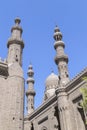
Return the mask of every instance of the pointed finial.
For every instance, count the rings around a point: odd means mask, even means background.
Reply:
[[[16,18],[15,18],[14,22],[15,20],[15,25],[12,27],[11,32],[13,32],[13,30],[19,30],[22,35],[22,31],[23,31],[20,25],[19,25],[21,21],[19,17],[18,17]]]
[[[29,69],[33,69],[33,67],[31,63],[28,68]]]
[[[60,32],[60,30],[56,24],[54,31],[55,32]]]
[[[21,21],[19,17],[18,16],[15,20],[15,24],[20,24]]]
[[[24,44],[23,40],[21,36],[23,31],[21,26],[19,25],[21,21],[20,18],[17,17],[14,21],[15,21],[15,25],[12,26],[11,31],[12,35],[11,36],[8,40],[7,46],[9,49],[9,45],[13,44],[14,42],[14,40],[18,41],[15,43],[21,45],[22,49],[24,48]]]
[[[33,69],[31,61],[28,68],[29,69]]]

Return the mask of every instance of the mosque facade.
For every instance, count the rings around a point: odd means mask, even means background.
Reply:
[[[56,52],[55,61],[56,64],[58,69],[59,74],[57,75],[53,72],[46,78],[45,85],[44,100],[42,104],[36,109],[34,107],[34,98],[36,93],[34,89],[34,74],[33,67],[34,66],[30,65],[29,66],[27,74],[28,75],[27,82],[27,90],[25,93],[25,80],[23,75],[22,62],[22,54],[24,46],[24,43],[22,37],[22,31],[23,31],[20,25],[21,20],[18,18],[15,19],[15,24],[11,29],[11,36],[8,40],[7,44],[8,52],[7,57],[4,61],[0,59],[0,130],[87,130],[86,122],[87,116],[87,115],[82,106],[81,107],[81,103],[83,100],[83,96],[81,92],[81,88],[86,88],[87,83],[86,82],[86,81],[82,79],[87,76],[87,68],[86,68],[82,71],[75,77],[74,77],[71,81],[69,77],[68,66],[68,56],[64,53],[65,44],[62,40],[62,34],[59,28],[56,26],[54,30],[54,36],[53,36],[55,41],[54,44],[54,48]],[[27,101],[27,114],[25,117],[24,112],[24,96],[26,93]]]

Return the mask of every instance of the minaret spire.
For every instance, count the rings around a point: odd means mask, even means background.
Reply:
[[[62,33],[61,33],[59,28],[56,26],[54,32],[54,40],[55,38],[54,48],[55,48],[57,53],[55,57],[55,62],[58,66],[59,74],[60,78],[60,82],[63,86],[64,85],[69,81],[68,68],[67,66],[68,62],[68,57],[64,52],[65,45],[63,41],[62,40]]]
[[[58,67],[59,73],[59,85],[57,89],[56,90],[57,99],[58,107],[59,117],[61,130],[71,130],[75,129],[73,127],[72,121],[73,123],[72,116],[72,112],[71,105],[72,105],[70,101],[69,103],[68,97],[65,86],[69,81],[68,68],[67,66],[68,62],[68,57],[64,52],[65,45],[63,41],[62,40],[62,34],[57,26],[56,27],[54,31],[54,37],[55,41],[54,48],[55,48],[57,53],[55,57],[55,61]],[[68,114],[68,118],[66,118],[67,116]]]
[[[7,99],[6,102],[4,106],[6,107],[5,112],[3,111],[1,112],[4,112],[4,116],[6,112],[7,114],[5,119],[5,116],[2,117],[3,122],[2,125],[5,123],[4,127],[1,129],[8,130],[24,130],[24,81],[23,70],[21,64],[22,66],[22,52],[24,45],[23,41],[21,37],[22,33],[22,29],[19,24],[20,24],[20,20],[21,19],[17,18],[15,20],[15,25],[12,27],[11,32],[12,33],[11,36],[8,41],[7,45],[8,49],[8,54],[7,61],[8,69],[7,67],[8,73],[7,82],[3,81],[7,84],[7,88],[5,88],[5,95],[4,99],[8,98]],[[8,121],[5,120],[9,119],[8,120]],[[1,117],[0,119],[1,121]]]
[[[11,29],[11,33],[12,33],[10,38],[9,39],[7,44],[8,50],[8,59],[7,57],[8,64],[12,64],[16,62],[18,62],[21,66],[22,64],[22,51],[24,47],[24,43],[21,36],[23,31],[20,25],[21,20],[17,17],[15,20],[15,24]]]
[[[28,72],[27,71],[28,77],[27,82],[28,86],[28,90],[26,92],[27,100],[27,104],[28,114],[32,113],[34,110],[34,97],[36,93],[35,94],[34,86],[34,82],[35,82],[33,77],[34,75],[34,73],[32,65],[29,65]]]

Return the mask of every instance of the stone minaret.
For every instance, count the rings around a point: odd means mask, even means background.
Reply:
[[[6,117],[7,115],[7,119],[6,123],[8,123],[3,125],[7,128],[4,128],[4,130],[24,130],[23,122],[24,114],[24,84],[23,71],[21,66],[22,64],[22,52],[24,45],[23,41],[21,37],[22,31],[22,29],[19,24],[20,24],[20,20],[21,19],[17,18],[15,20],[15,25],[12,27],[11,32],[12,34],[8,41],[7,45],[8,49],[8,55],[7,59],[8,67],[8,74],[6,92],[7,99],[6,100],[6,105],[7,103],[6,109],[7,113]]]
[[[21,23],[19,22],[21,22],[19,18],[16,18],[15,20],[15,24],[12,28],[11,30],[12,34],[12,35],[9,39],[7,45],[8,49],[9,48],[8,52],[8,56],[7,60],[9,65],[11,65],[13,63],[18,62],[21,66],[22,64],[22,51],[24,47],[24,45],[23,41],[21,37],[22,31],[22,29],[19,24]]]
[[[55,48],[57,53],[55,59],[55,61],[58,67],[59,73],[59,85],[56,91],[58,105],[59,117],[61,130],[73,130],[74,128],[74,124],[73,126],[72,121],[73,123],[72,118],[73,120],[72,115],[72,104],[68,99],[68,94],[67,96],[65,85],[69,82],[69,78],[67,65],[68,61],[68,57],[64,52],[64,48],[65,46],[63,41],[62,40],[62,35],[58,27],[56,26],[55,30],[54,31],[54,37],[55,41],[54,48]]]
[[[62,40],[62,34],[57,26],[56,27],[54,31],[54,37],[55,41],[54,48],[55,48],[57,53],[55,59],[56,64],[58,65],[59,75],[60,81],[62,85],[65,85],[69,80],[68,68],[67,65],[68,61],[68,57],[64,52],[65,45],[63,41]]]
[[[28,90],[26,91],[27,101],[27,106],[28,114],[32,113],[34,110],[34,99],[35,93],[34,86],[34,82],[35,82],[33,77],[34,73],[32,65],[29,65],[28,71],[27,75],[28,73],[27,85],[28,83]]]

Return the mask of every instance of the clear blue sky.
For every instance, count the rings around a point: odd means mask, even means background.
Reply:
[[[57,67],[54,62],[54,57],[56,53],[53,46],[54,44],[53,34],[55,25],[59,25],[58,26],[63,34],[63,40],[65,43],[66,47],[65,51],[67,55],[68,53],[69,59],[69,68],[70,78],[72,79],[73,77],[87,66],[87,0],[2,0],[0,3],[0,57],[5,58],[7,54],[7,46],[6,48],[7,41],[11,34],[10,31],[11,28],[14,24],[14,18],[18,16],[19,17],[21,18],[21,25],[23,29],[23,38],[25,43],[25,47],[23,53],[23,62],[24,76],[26,80],[27,78],[27,69],[29,65],[30,62],[32,62],[35,74],[34,76],[35,80],[35,91],[36,89],[35,107],[36,107],[41,104],[41,103],[43,99],[43,95],[45,88],[45,80],[47,76],[51,73],[51,69],[52,67],[54,71],[57,75],[58,74]]]

